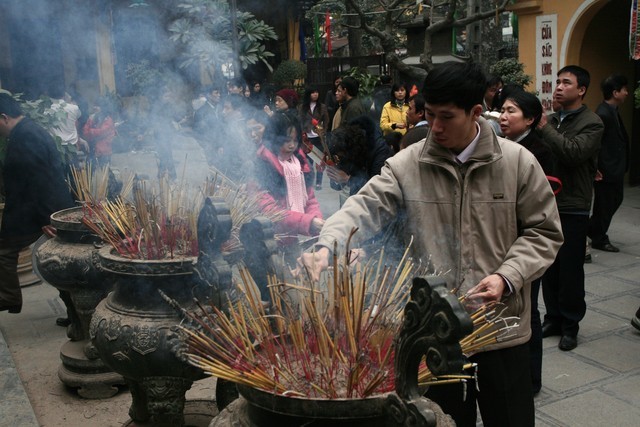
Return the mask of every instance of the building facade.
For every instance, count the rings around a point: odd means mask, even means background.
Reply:
[[[525,72],[535,78],[534,87],[546,107],[550,108],[550,100],[555,84],[556,73],[562,66],[573,64],[586,68],[591,73],[591,84],[585,99],[585,104],[593,110],[603,100],[599,82],[612,73],[620,73],[628,77],[630,95],[621,109],[621,116],[631,138],[631,152],[629,182],[633,184],[640,184],[640,147],[637,141],[640,130],[640,115],[634,107],[633,93],[640,78],[640,67],[637,61],[630,59],[629,48],[629,23],[632,0],[518,0],[509,8],[518,15],[519,37],[519,59],[525,66]]]

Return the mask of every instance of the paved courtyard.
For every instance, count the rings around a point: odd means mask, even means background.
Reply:
[[[640,333],[631,327],[629,321],[640,304],[640,187],[626,188],[624,204],[614,219],[610,232],[611,241],[622,250],[616,254],[592,250],[593,264],[585,264],[588,312],[581,325],[578,348],[570,352],[562,352],[557,348],[558,336],[544,340],[543,389],[536,398],[537,426],[640,426]],[[23,288],[24,304],[22,313],[15,315],[0,312],[0,427],[122,426],[129,418],[127,412],[131,401],[128,391],[124,389],[111,399],[91,400],[80,398],[75,391],[64,386],[57,377],[60,347],[67,341],[64,328],[55,325],[55,319],[63,315],[63,305],[57,296],[57,290],[48,284],[43,283]],[[197,145],[185,137],[174,154],[180,171],[184,161],[197,183],[207,174],[207,167]],[[121,168],[130,168],[155,178],[155,157],[152,152],[114,154],[114,165]],[[197,382],[187,395],[188,399],[213,399],[215,383],[209,379]],[[327,216],[338,208],[337,193],[326,187],[319,194],[320,202]]]

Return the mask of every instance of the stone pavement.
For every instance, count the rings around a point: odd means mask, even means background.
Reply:
[[[640,333],[630,326],[629,320],[640,305],[640,187],[626,188],[624,203],[614,219],[610,232],[611,241],[622,249],[617,255],[592,249],[593,263],[585,266],[588,311],[580,330],[578,347],[572,352],[562,352],[557,348],[558,336],[544,340],[543,389],[536,398],[537,426],[640,426]],[[46,283],[23,288],[25,308],[17,315],[0,312],[0,427],[122,426],[128,419],[129,395],[126,389],[107,400],[88,400],[80,398],[74,390],[66,388],[57,377],[60,347],[67,340],[64,328],[55,326],[55,318],[63,315],[63,306],[54,288]],[[153,152],[114,154],[113,162],[117,167],[134,169],[154,179],[156,162]],[[176,162],[187,161],[189,173],[194,173],[194,182],[200,182],[207,168],[196,145],[186,137],[174,155]],[[187,395],[188,399],[212,399],[215,383],[209,379],[196,382]],[[329,188],[325,179],[325,188],[318,193],[324,214],[330,214],[338,208],[337,193]]]

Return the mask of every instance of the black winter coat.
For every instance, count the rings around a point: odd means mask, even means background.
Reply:
[[[350,125],[356,124],[365,131],[368,146],[366,158],[364,162],[345,161],[340,163],[339,168],[347,173],[351,176],[348,183],[350,188],[350,195],[356,194],[369,180],[372,176],[379,175],[387,159],[393,155],[391,148],[387,145],[377,124],[373,122],[371,118],[365,115],[363,115],[349,122]],[[331,183],[332,188],[339,190],[339,184]]]
[[[5,206],[0,229],[0,237],[4,238],[33,235],[39,232],[43,226],[50,224],[50,214],[74,205],[69,188],[64,179],[64,174],[60,154],[52,137],[46,130],[26,116],[14,127],[9,136],[3,174],[5,189]]]
[[[595,111],[602,121],[604,125],[604,132],[601,141],[601,147],[598,156],[598,170],[602,173],[604,182],[620,182],[624,180],[624,175],[628,169],[629,147],[629,138],[616,108],[603,101]]]

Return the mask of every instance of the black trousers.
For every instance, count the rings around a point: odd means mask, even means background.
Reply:
[[[607,233],[613,217],[623,200],[623,189],[624,185],[623,181],[617,182],[606,182],[600,181],[594,183],[594,197],[593,212],[589,224],[588,234],[592,241],[595,245],[609,243],[609,238]]]
[[[33,243],[40,237],[41,233],[36,234],[0,239],[0,305],[4,306],[15,305],[22,305],[22,296],[17,269],[18,263],[19,252]]]
[[[538,304],[538,298],[541,285],[541,279],[535,279],[531,285],[531,328],[532,334],[529,342],[530,354],[530,360],[531,376],[533,393],[535,394],[540,391],[542,384],[542,366],[543,344],[541,319]]]
[[[451,415],[458,427],[475,427],[477,415],[476,410],[476,400],[480,410],[484,427],[529,427],[535,425],[535,413],[529,365],[529,345],[526,343],[518,346],[476,354],[469,359],[478,364],[478,391],[473,379],[466,385],[466,397],[463,384],[454,384],[431,386],[425,396],[439,404],[445,413]]]
[[[563,334],[573,336],[577,335],[579,328],[579,322],[583,319],[586,312],[585,290],[584,260],[586,249],[586,241],[589,219],[587,215],[561,213],[560,217],[564,238],[564,242],[559,251],[554,262],[544,274],[542,280],[543,297],[546,309],[545,322],[560,326]]]

